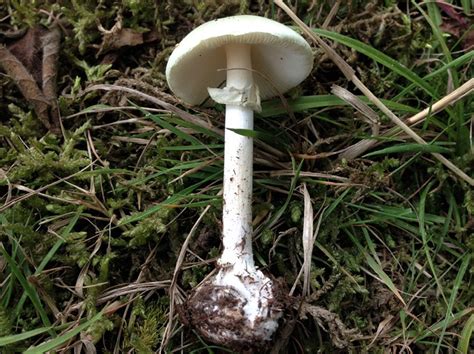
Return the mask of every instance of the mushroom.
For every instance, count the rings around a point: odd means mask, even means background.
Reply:
[[[308,76],[312,68],[313,60],[311,49],[307,42],[295,31],[275,21],[261,17],[245,15],[224,18],[205,23],[192,31],[179,43],[169,58],[166,70],[168,85],[173,92],[186,103],[192,105],[203,103],[209,96],[215,101],[226,105],[223,195],[223,252],[218,261],[219,270],[216,275],[199,286],[188,299],[186,306],[188,320],[202,336],[215,343],[235,347],[249,347],[259,345],[270,339],[278,326],[278,320],[284,311],[277,283],[262,273],[255,265],[252,252],[252,199],[253,139],[239,130],[252,130],[254,111],[260,112],[260,100],[275,96],[296,86]],[[225,87],[219,88],[225,82]]]

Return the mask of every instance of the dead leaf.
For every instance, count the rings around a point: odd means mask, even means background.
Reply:
[[[154,29],[149,31],[147,30],[140,31],[129,28],[122,27],[122,16],[118,16],[114,25],[109,31],[99,24],[98,28],[102,35],[102,43],[100,44],[97,56],[126,47],[132,47],[158,40],[160,37],[159,33]]]
[[[474,49],[474,29],[471,29],[463,38],[463,46],[466,51]]]
[[[9,76],[13,79],[22,94],[32,105],[39,119],[47,129],[51,128],[48,115],[49,103],[42,92],[39,88],[37,83],[33,76],[28,71],[24,65],[20,62],[18,58],[11,53],[4,45],[0,45],[0,65],[6,73]]]
[[[439,8],[447,15],[453,20],[457,22],[458,26],[463,28],[466,29],[469,27],[469,21],[460,13],[455,9],[453,5],[441,0],[437,0],[436,2]]]
[[[42,46],[43,48],[42,63],[42,90],[45,97],[48,100],[51,107],[50,112],[50,121],[52,126],[52,130],[59,131],[60,123],[59,113],[57,103],[57,87],[56,83],[58,66],[58,61],[61,37],[61,33],[58,27],[54,27],[41,37]]]
[[[472,29],[473,21],[455,8],[453,5],[441,0],[436,1],[436,3],[441,10],[447,15],[447,18],[443,16],[443,21],[440,26],[441,30],[452,35],[457,38],[462,38],[462,43],[464,50],[471,50],[474,46],[474,29]]]
[[[19,60],[33,77],[38,84],[40,84],[42,80],[41,37],[46,31],[45,29],[39,26],[36,26],[29,29],[23,37],[12,44],[8,46],[9,51]]]
[[[144,39],[143,35],[144,34],[129,28],[120,28],[115,26],[112,30],[104,33],[102,38],[102,42],[99,49],[98,55],[102,54],[128,46],[136,46],[144,43]]]
[[[56,27],[55,27],[41,37],[42,47],[43,45],[42,66],[42,86],[44,95],[49,99],[55,98],[57,97],[56,90],[57,65],[59,53],[59,49],[61,36],[60,30]]]
[[[144,43],[150,43],[158,40],[161,39],[161,36],[159,32],[155,29],[151,29],[151,30],[143,34]]]
[[[463,28],[459,26],[457,22],[453,20],[444,20],[440,27],[442,31],[450,34],[457,38],[462,37],[462,45],[465,50],[469,50],[474,47],[474,28],[466,32]]]
[[[23,96],[32,106],[38,118],[48,130],[56,134],[60,132],[59,112],[57,106],[56,78],[57,74],[57,64],[59,52],[61,33],[57,27],[47,30],[39,26],[37,26],[29,29],[23,37],[7,47],[4,45],[0,45],[0,66],[15,82]]]

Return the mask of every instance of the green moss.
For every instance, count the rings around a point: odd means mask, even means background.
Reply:
[[[208,275],[211,268],[207,266],[203,266],[205,267],[195,267],[189,270],[187,270],[183,271],[183,278],[182,280],[184,285],[190,289],[194,288],[195,287]]]
[[[275,237],[274,233],[270,229],[266,228],[261,233],[260,240],[263,245],[269,247],[267,246],[271,246],[272,242],[274,241]]]
[[[356,297],[356,295],[364,295],[368,294],[368,290],[364,287],[365,278],[361,276],[356,275],[352,275],[351,278],[346,276],[342,276],[337,284],[331,292],[329,293],[327,301],[328,303],[328,309],[331,311],[338,312],[341,308],[341,304],[345,301],[353,301]]]
[[[292,201],[290,204],[290,213],[291,221],[296,224],[299,223],[303,214],[303,211],[302,206],[300,201]]]
[[[86,242],[87,234],[86,232],[74,232],[69,234],[67,239],[66,246],[66,255],[61,256],[62,262],[69,264],[74,264],[80,268],[84,267],[89,261],[90,253],[88,246]]]
[[[77,42],[79,51],[82,55],[85,53],[88,46],[99,38],[99,34],[96,30],[97,20],[104,18],[104,13],[106,10],[103,5],[98,7],[96,1],[91,1],[89,0],[85,1],[71,0],[71,7],[63,7],[62,11],[64,12],[73,26],[74,38]],[[111,15],[113,15],[112,11]]]
[[[47,133],[9,77],[0,76],[0,167],[1,211],[0,241],[14,255],[27,280],[49,251],[57,251],[37,278],[40,287],[62,312],[75,305],[79,311],[68,312],[67,321],[84,321],[105,308],[99,297],[113,287],[139,282],[170,280],[183,242],[205,206],[182,206],[188,202],[206,201],[200,196],[215,196],[222,186],[220,175],[195,189],[182,203],[148,212],[210,174],[222,170],[221,150],[209,147],[223,141],[197,129],[189,132],[189,126],[170,113],[158,113],[161,120],[181,129],[186,138],[168,131],[155,116],[132,110],[93,111],[98,107],[151,106],[149,102],[115,92],[83,91],[95,82],[130,86],[186,110],[216,127],[223,127],[223,106],[188,108],[170,96],[163,73],[169,54],[188,30],[207,20],[240,13],[260,14],[284,22],[289,19],[266,1],[196,1],[110,0],[36,1],[10,0],[0,7],[2,40],[11,45],[17,40],[6,34],[39,24],[49,26],[51,20],[60,19],[63,33],[58,66],[58,99],[64,130],[58,135]],[[429,341],[439,342],[439,332],[427,335],[423,348],[418,343],[419,335],[446,317],[447,306],[438,296],[441,290],[450,298],[463,252],[474,253],[474,238],[471,231],[474,200],[472,189],[427,155],[402,154],[362,158],[340,162],[334,154],[371,132],[350,106],[295,112],[295,123],[287,115],[256,120],[256,127],[277,136],[268,143],[286,154],[277,157],[256,144],[256,176],[263,181],[273,178],[270,188],[255,182],[254,219],[264,223],[284,205],[292,180],[287,176],[271,177],[274,170],[293,168],[297,163],[294,153],[319,155],[317,160],[303,160],[301,169],[347,178],[347,183],[331,179],[303,177],[312,197],[314,209],[338,203],[329,216],[324,215],[313,252],[310,282],[318,305],[337,313],[346,325],[357,327],[365,337],[342,351],[356,351],[370,343],[383,315],[392,314],[391,327],[370,347],[381,352],[408,337],[411,351],[430,351]],[[397,10],[395,1],[342,2],[328,29],[362,41],[396,59],[421,78],[445,65],[435,46],[427,47],[433,36],[413,8]],[[146,295],[135,293],[131,313],[120,309],[114,314],[109,314],[80,335],[94,342],[98,352],[114,347],[120,326],[123,330],[119,350],[147,353],[158,350],[169,309],[167,289],[158,289]],[[299,182],[290,204],[271,229],[261,229],[254,247],[268,267],[264,268],[292,288],[305,257],[301,241],[303,210]],[[436,100],[418,89],[411,89],[407,80],[372,59],[334,42],[333,48],[351,64],[362,81],[380,98],[394,99],[420,109]],[[201,261],[218,258],[221,247],[219,239],[222,206],[213,203],[193,236],[176,286],[190,292],[215,266]],[[361,229],[365,228],[384,270],[404,295],[410,296],[410,309],[421,321],[409,321],[398,314],[398,303],[378,303],[385,286],[368,274],[367,260],[347,235],[353,235],[371,253]],[[9,325],[3,314],[24,291],[7,265],[0,269],[0,278],[9,280],[1,299],[6,308],[0,308],[0,328],[4,322],[7,335],[43,326],[29,299]],[[285,94],[289,98],[330,93],[332,84],[352,88],[334,65],[315,46],[317,66],[305,83]],[[319,330],[311,320],[300,320],[283,351],[314,350],[333,352],[331,325]],[[98,53],[106,32],[119,26],[153,36],[155,40],[135,47]],[[450,115],[443,111],[434,117],[448,126],[435,125],[432,117],[414,130],[427,139],[434,137],[447,146],[454,143]],[[302,19],[318,28],[333,8],[327,3],[303,0],[294,7]],[[466,277],[459,288],[452,312],[465,311],[474,292]],[[428,242],[421,241],[418,213],[419,194],[433,180],[426,202],[425,229]],[[463,171],[472,175],[473,155],[446,156]],[[428,80],[441,98],[450,86],[446,72]],[[457,336],[451,335],[465,324],[461,318],[443,337],[443,345],[456,347]],[[184,163],[206,161],[215,157],[215,162],[189,175]],[[167,147],[188,146],[195,138],[211,150],[171,150]],[[430,253],[441,287],[424,275],[433,271],[427,265],[425,255]],[[450,110],[462,113],[468,127],[468,96]],[[450,75],[467,81],[467,65],[450,69]],[[182,329],[177,326],[168,348],[177,350]],[[69,290],[84,275],[83,298]],[[46,333],[24,343],[24,347],[52,339]],[[186,344],[204,347],[190,330],[186,336]],[[278,236],[296,227],[297,233],[286,233],[268,256]],[[412,211],[413,218],[382,210]],[[382,131],[393,125],[386,117],[381,115]],[[448,48],[459,48],[452,36],[447,39]],[[137,222],[121,223],[132,215],[141,216]],[[395,141],[383,140],[384,147],[399,143]],[[294,295],[299,295],[302,287],[297,283]],[[112,300],[131,301],[129,295]],[[318,334],[317,341],[306,333]],[[64,240],[58,250],[52,247]],[[394,112],[403,119],[405,112]],[[404,89],[404,97],[395,98]]]
[[[18,25],[22,26],[26,24],[28,27],[32,27],[39,22],[39,14],[37,9],[42,1],[34,0],[10,0],[8,3],[12,17],[11,23],[14,25]]]
[[[128,328],[126,332],[125,348],[133,349],[138,353],[152,353],[156,351],[159,341],[162,336],[163,325],[166,320],[166,314],[168,303],[167,299],[163,298],[158,301],[145,304],[142,298],[138,297],[134,302],[133,308],[130,320],[128,322]]]
[[[77,142],[77,136],[74,136],[67,141],[64,150],[58,154],[57,149],[57,145],[51,144],[53,140],[43,139],[40,141],[33,139],[29,140],[30,145],[27,149],[23,149],[16,157],[16,163],[9,173],[9,178],[11,182],[15,182],[29,180],[35,180],[30,186],[41,185],[57,180],[57,176],[66,176],[74,173],[88,165],[90,161],[85,151],[74,150],[74,146]],[[10,136],[15,133],[11,132]]]
[[[12,103],[8,104],[8,109],[11,115],[9,122],[10,125],[9,130],[15,134],[22,137],[24,139],[32,138],[36,137],[44,131],[44,128],[38,119],[34,115],[32,111],[26,111]],[[0,132],[0,135],[3,135],[3,132]]]
[[[113,321],[105,317],[102,317],[102,318],[95,322],[86,330],[84,334],[93,344],[97,344],[103,337],[106,332],[111,331],[114,329],[115,325]]]
[[[143,246],[148,242],[159,243],[163,234],[170,231],[174,226],[168,224],[174,214],[171,208],[163,208],[151,216],[141,220],[129,230],[124,232],[122,236],[129,238],[129,246],[132,247]]]
[[[12,334],[12,323],[9,312],[6,310],[4,306],[0,304],[0,337],[8,336],[8,335]]]

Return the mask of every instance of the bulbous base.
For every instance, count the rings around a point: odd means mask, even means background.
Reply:
[[[184,306],[187,321],[200,335],[213,343],[236,349],[251,348],[261,346],[271,339],[278,326],[278,320],[283,313],[285,298],[279,284],[274,282],[265,276],[259,270],[245,275],[231,273],[227,270],[221,269],[217,276],[196,289]]]

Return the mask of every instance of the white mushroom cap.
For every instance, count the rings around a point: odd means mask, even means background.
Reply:
[[[308,76],[312,68],[313,58],[310,46],[300,35],[290,28],[275,21],[262,17],[246,15],[223,18],[208,22],[198,27],[188,34],[176,47],[169,59],[166,70],[168,84],[174,94],[187,103],[193,105],[202,103],[208,96],[207,87],[218,87],[226,80],[226,58],[225,45],[236,43],[251,45],[252,68],[259,73],[254,73],[254,80],[260,91],[261,99],[269,98],[285,92],[296,86]]]

